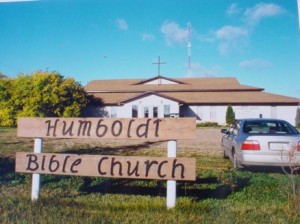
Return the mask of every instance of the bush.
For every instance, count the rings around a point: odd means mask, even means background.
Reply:
[[[19,74],[15,79],[0,79],[0,126],[16,126],[17,118],[20,117],[69,117],[73,116],[75,117],[79,116],[82,108],[84,108],[87,102],[87,95],[82,86],[72,78],[65,78],[58,73],[54,72],[49,72],[37,71],[30,75]]]
[[[234,123],[235,119],[235,114],[231,105],[230,104],[227,108],[226,115],[226,124],[228,125]]]
[[[216,122],[205,122],[197,124],[197,128],[212,127],[220,127],[220,125]]]
[[[296,127],[299,128],[300,128],[300,108],[297,108],[296,119],[295,118],[296,123]]]

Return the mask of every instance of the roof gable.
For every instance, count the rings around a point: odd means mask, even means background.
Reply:
[[[136,95],[132,97],[130,97],[119,102],[118,102],[119,104],[123,104],[136,100],[152,95],[154,95],[167,99],[180,103],[184,103],[183,101],[177,98],[176,98],[163,94],[151,91],[147,92],[145,92],[141,94]]]
[[[148,85],[152,84],[156,85],[173,84],[187,84],[183,82],[175,79],[173,79],[158,75],[158,76],[153,77],[148,79],[143,80],[133,84],[136,85]]]

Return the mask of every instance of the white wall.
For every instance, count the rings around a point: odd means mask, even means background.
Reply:
[[[119,106],[116,107],[117,115],[118,118],[131,118],[132,114],[132,106],[137,104],[138,108],[138,117],[144,117],[144,107],[148,107],[150,117],[154,116],[153,115],[153,107],[158,107],[158,117],[164,117],[164,105],[170,105],[170,113],[179,113],[179,103],[165,98],[160,97],[156,95],[149,95],[149,96],[136,100],[130,102],[123,105]],[[112,107],[106,107],[106,112],[107,110],[110,115],[108,116],[111,116]]]
[[[120,118],[130,118],[132,111],[132,105],[137,105],[139,112],[139,117],[143,117],[144,111],[144,107],[146,106],[150,108],[157,106],[158,108],[159,117],[164,117],[164,105],[170,105],[170,113],[183,113],[185,117],[195,117],[203,122],[216,122],[220,124],[225,124],[226,122],[225,118],[226,114],[227,106],[186,106],[186,105],[179,107],[178,103],[155,95],[151,95],[144,98],[130,102],[122,106],[118,106],[112,109],[114,107],[108,107],[102,108],[102,112],[104,115],[103,111],[108,112],[104,114],[108,117],[111,117],[114,110],[116,111],[116,116]],[[264,118],[277,118],[285,120],[292,124],[292,125],[296,125],[295,120],[298,106],[232,106],[235,113],[236,119],[247,118],[258,118],[261,116]]]
[[[295,106],[278,106],[277,109],[277,118],[279,118],[283,119],[287,121],[293,125],[296,125],[296,121],[297,109],[299,107]]]
[[[263,116],[261,117],[268,118],[275,118],[282,119],[287,121],[293,125],[295,125],[295,121],[297,110],[297,106],[245,106],[234,106],[233,108],[236,114],[236,118],[258,117]]]
[[[179,84],[175,82],[173,82],[173,81],[161,78],[157,78],[157,79],[150,81],[146,83],[144,83],[145,85],[152,84],[157,84],[155,85],[159,84],[157,85],[162,84]]]
[[[247,118],[258,118],[261,116],[264,118],[277,118],[282,119],[287,121],[293,125],[295,125],[295,120],[298,106],[233,106],[233,111],[234,109],[236,119]],[[203,122],[217,122],[220,124],[226,124],[226,116],[227,106],[192,106],[188,107],[182,107],[182,111],[186,117],[195,117]]]

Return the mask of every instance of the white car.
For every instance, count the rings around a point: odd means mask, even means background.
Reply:
[[[222,139],[222,147],[224,155],[224,158],[230,158],[235,168],[239,169],[245,166],[300,166],[300,134],[298,130],[286,121],[278,119],[254,118],[249,119],[242,119],[236,120],[229,129],[222,129],[221,132],[225,134]]]

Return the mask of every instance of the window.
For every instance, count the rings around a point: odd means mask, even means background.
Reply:
[[[132,118],[137,118],[138,116],[138,105],[132,105]]]
[[[144,107],[144,117],[147,118],[149,117],[149,108],[148,107]]]
[[[158,117],[158,107],[153,107],[153,117],[156,118]]]
[[[289,124],[288,123],[274,120],[266,120],[258,121],[260,120],[256,120],[254,121],[246,121],[244,124],[244,130],[243,130],[245,133],[256,134],[256,135],[261,134],[278,134],[276,135],[285,134],[297,134],[298,132],[294,127]]]
[[[240,127],[240,121],[235,121],[234,125],[233,126],[232,133],[233,135],[237,135],[239,131]]]
[[[170,114],[170,105],[164,105],[164,117],[168,117]]]

